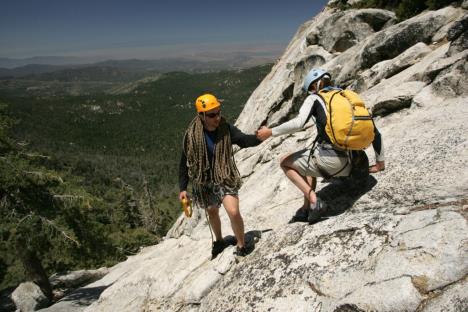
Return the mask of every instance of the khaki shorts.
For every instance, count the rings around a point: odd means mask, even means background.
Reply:
[[[305,149],[295,152],[288,156],[292,162],[292,166],[303,176],[323,177],[322,172],[326,172],[329,176],[349,176],[351,169],[351,164],[346,153],[346,152],[337,151],[331,148],[326,148],[318,144],[314,151],[313,157],[309,157],[310,153],[310,149]]]
[[[201,208],[205,209],[214,206],[219,207],[223,200],[226,195],[238,196],[238,189],[234,188],[224,185],[217,185],[210,183],[203,186],[201,190],[202,194],[201,194],[206,200],[207,206]]]

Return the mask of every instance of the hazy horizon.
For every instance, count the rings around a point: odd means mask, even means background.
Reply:
[[[325,6],[327,0],[313,1],[300,0],[293,3],[283,1],[268,1],[260,0],[252,2],[244,0],[229,2],[207,0],[196,3],[190,0],[168,1],[154,1],[140,0],[131,2],[102,0],[98,2],[89,1],[71,2],[52,0],[45,2],[40,2],[29,0],[19,0],[12,2],[3,3],[0,13],[0,58],[20,59],[49,56],[106,59],[151,59],[180,57],[211,53],[234,53],[238,52],[276,54],[285,48],[300,25],[314,16]]]
[[[230,54],[235,55],[239,55],[243,54],[272,56],[282,52],[289,42],[282,43],[271,43],[255,44],[245,43],[190,45],[181,44],[177,45],[157,46],[134,47],[122,48],[117,51],[110,49],[99,49],[58,54],[47,54],[19,57],[17,56],[13,57],[0,55],[0,59],[22,60],[40,58],[68,58],[85,59],[90,60],[94,59],[98,61],[107,60],[126,60],[130,59],[149,60],[181,58],[197,59],[223,57]]]

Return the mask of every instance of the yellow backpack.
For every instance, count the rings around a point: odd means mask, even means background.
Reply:
[[[326,107],[327,121],[325,129],[327,134],[333,145],[341,149],[348,150],[362,150],[368,147],[374,141],[374,126],[371,114],[365,107],[364,103],[356,93],[350,90],[333,89],[329,90],[325,90],[318,91],[318,95],[324,100]]]

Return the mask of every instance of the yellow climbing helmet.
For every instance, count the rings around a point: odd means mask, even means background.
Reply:
[[[195,103],[195,106],[198,113],[205,112],[211,110],[215,108],[220,107],[220,103],[216,97],[214,95],[210,94],[205,94],[198,97]]]

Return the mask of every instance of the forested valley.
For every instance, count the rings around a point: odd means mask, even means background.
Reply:
[[[55,78],[53,73],[24,78],[1,78],[0,84],[0,290],[15,286],[25,280],[34,280],[47,292],[46,278],[56,272],[110,266],[137,252],[141,247],[158,243],[182,211],[178,199],[178,166],[184,129],[194,116],[194,102],[197,96],[207,92],[213,93],[222,100],[222,113],[229,121],[234,122],[251,93],[271,69],[272,64],[249,68],[197,73],[177,72],[163,73],[135,81],[122,79],[107,79],[113,73],[99,71],[96,79],[90,73],[83,85],[82,71],[75,79],[71,70],[65,77],[62,71]]]

